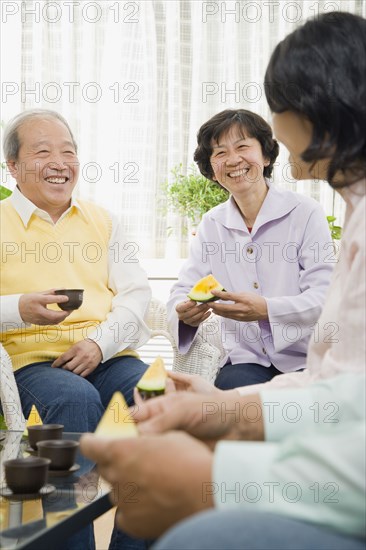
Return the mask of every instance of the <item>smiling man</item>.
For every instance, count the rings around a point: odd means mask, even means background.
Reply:
[[[11,357],[25,418],[35,403],[44,423],[63,423],[66,431],[81,432],[93,430],[116,389],[124,394],[128,402],[132,402],[132,390],[146,368],[134,351],[149,338],[149,330],[143,320],[150,298],[150,292],[146,276],[137,263],[127,262],[125,243],[120,223],[104,209],[91,203],[73,198],[72,194],[79,177],[79,165],[76,142],[66,121],[56,112],[44,110],[35,110],[21,113],[9,124],[4,137],[4,151],[8,167],[17,184],[12,196],[1,203],[1,239],[2,243],[1,270],[1,341]],[[84,288],[84,300],[80,309],[62,312],[56,305],[68,301],[67,297],[54,294],[57,288]]]

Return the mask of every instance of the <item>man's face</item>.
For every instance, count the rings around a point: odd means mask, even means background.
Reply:
[[[77,182],[79,173],[79,163],[71,136],[66,126],[59,119],[35,117],[28,120],[19,128],[18,133],[20,144],[18,160],[8,162],[9,169],[22,193],[38,207],[50,213],[61,213],[69,208],[72,192]]]

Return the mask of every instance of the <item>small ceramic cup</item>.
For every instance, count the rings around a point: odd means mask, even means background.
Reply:
[[[55,291],[55,295],[63,295],[68,297],[70,301],[66,302],[57,304],[59,308],[65,311],[69,311],[78,309],[81,305],[83,301],[83,297],[84,289],[61,289]]]
[[[5,477],[7,485],[14,494],[35,494],[46,484],[47,480],[48,469],[51,461],[50,459],[37,457],[29,457],[25,458],[18,458],[9,460],[4,462]]]
[[[37,443],[38,453],[38,457],[48,458],[51,462],[49,468],[51,470],[69,470],[74,464],[77,451],[79,446],[79,442],[72,440],[45,440]]]
[[[29,445],[35,450],[37,450],[37,443],[40,441],[54,439],[62,439],[63,430],[64,426],[60,424],[45,424],[41,425],[36,425],[27,427],[28,433],[28,437]]]

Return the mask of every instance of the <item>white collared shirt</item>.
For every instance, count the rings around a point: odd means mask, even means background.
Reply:
[[[106,320],[99,325],[95,333],[88,334],[88,339],[93,339],[101,349],[104,362],[126,348],[136,349],[145,343],[150,337],[150,330],[145,323],[144,319],[151,297],[151,293],[146,274],[135,258],[135,262],[116,261],[114,252],[116,243],[123,249],[125,240],[122,227],[116,216],[110,214],[112,222],[112,230],[108,248],[108,268],[109,274],[108,285],[114,293],[111,312],[107,316]],[[19,191],[17,187],[9,199],[20,217],[26,228],[32,215],[38,216],[51,224],[55,225],[49,214],[35,205]],[[26,326],[19,313],[19,304],[20,294],[1,296],[0,306],[2,331],[11,325],[13,329],[16,323],[20,328]],[[83,208],[76,199],[72,198],[69,208],[60,217],[56,224],[66,217],[72,208],[76,208],[83,216]],[[131,344],[131,323],[139,328],[136,332],[136,340]],[[119,326],[117,339],[113,328]]]

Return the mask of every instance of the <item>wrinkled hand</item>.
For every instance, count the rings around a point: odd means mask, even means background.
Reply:
[[[207,304],[203,303],[198,305],[197,302],[190,300],[179,303],[176,307],[176,311],[178,315],[178,319],[188,325],[194,327],[198,327],[202,322],[210,317],[211,313],[210,309],[212,304]]]
[[[93,340],[84,340],[75,344],[53,362],[52,367],[59,367],[71,371],[84,378],[91,374],[102,361],[102,353],[98,345]]]
[[[134,388],[134,402],[136,406],[139,406],[143,404],[146,400],[141,397],[141,395],[136,386]],[[173,380],[171,380],[168,377],[166,381],[165,394],[170,393],[176,392],[175,386]],[[168,375],[169,377],[169,372]]]
[[[196,393],[207,394],[211,394],[218,395],[224,393],[223,390],[218,389],[212,384],[199,375],[193,375],[170,371],[168,373],[168,378],[172,383],[167,386],[165,394],[171,393],[175,391],[187,391]]]
[[[21,317],[24,322],[39,325],[55,325],[61,323],[72,311],[55,311],[47,308],[48,303],[49,304],[57,303],[55,304],[63,303],[68,301],[68,297],[54,294],[55,289],[51,289],[43,292],[31,293],[23,294],[19,300],[19,312]]]
[[[207,443],[212,448],[219,439],[242,440],[263,440],[264,432],[262,414],[262,407],[259,395],[255,394],[248,396],[240,396],[236,390],[222,392],[221,396],[196,394],[188,392],[179,392],[155,398],[148,401],[130,411],[137,423],[140,434],[149,434],[160,433],[172,430],[183,430]]]
[[[111,501],[118,506],[116,518],[118,527],[133,536],[145,538],[159,536],[171,526],[186,517],[213,506],[211,474],[212,466],[212,453],[205,445],[184,433],[173,432],[165,435],[108,441],[89,434],[82,436],[80,443],[81,451],[85,456],[98,463],[100,473],[112,486]]]
[[[262,296],[252,293],[242,292],[244,293],[235,293],[211,290],[212,294],[216,296],[223,301],[231,301],[235,303],[231,304],[226,304],[215,302],[211,302],[211,310],[217,315],[235,320],[250,322],[248,321],[268,320],[268,315],[267,302]]]
[[[216,387],[205,379],[198,375],[192,375],[169,371],[167,373],[168,377],[166,381],[165,395],[182,391],[187,391],[197,393],[214,395],[223,394],[224,392]],[[134,403],[138,406],[145,402],[136,387],[134,389]]]

